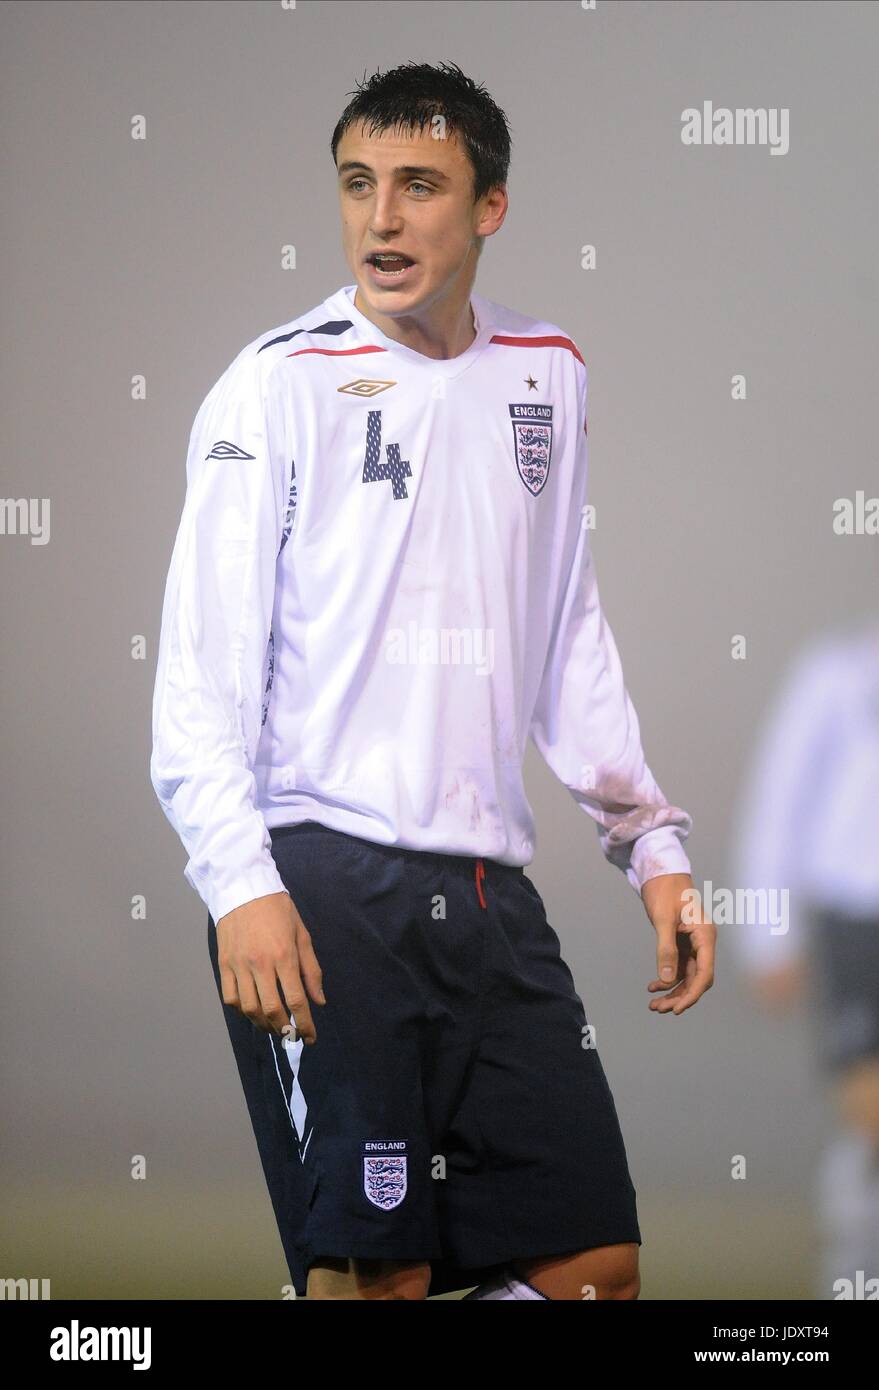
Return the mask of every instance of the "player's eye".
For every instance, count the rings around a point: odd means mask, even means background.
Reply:
[[[360,185],[366,186],[366,180],[362,178],[354,178],[349,181],[346,186],[347,190],[351,192],[358,192]],[[418,188],[423,189],[428,194],[433,191],[429,186],[419,181],[414,181],[409,184],[409,188]]]

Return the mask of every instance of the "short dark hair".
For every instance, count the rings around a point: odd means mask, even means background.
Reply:
[[[365,122],[368,134],[391,128],[422,131],[436,115],[444,116],[447,134],[456,133],[464,145],[474,170],[474,203],[494,187],[506,184],[510,160],[511,140],[507,118],[483,86],[466,76],[456,64],[443,62],[436,65],[412,62],[395,67],[383,74],[377,71],[372,77],[359,83],[332,134],[331,149],[334,163],[340,139],[349,126]]]

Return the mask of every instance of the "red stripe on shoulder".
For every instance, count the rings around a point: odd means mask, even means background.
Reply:
[[[566,337],[559,335],[552,335],[533,337],[522,337],[497,334],[491,337],[490,342],[517,347],[541,347],[545,346],[567,348],[585,367],[585,362],[573,341]]]
[[[345,349],[306,348],[287,354],[288,357],[309,354],[344,356],[387,351],[384,347],[377,345],[370,345],[360,347]]]

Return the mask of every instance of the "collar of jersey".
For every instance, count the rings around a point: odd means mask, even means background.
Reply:
[[[449,359],[436,359],[420,353],[387,336],[353,304],[353,297],[357,288],[356,283],[342,288],[339,293],[346,312],[360,332],[369,341],[387,349],[389,353],[421,367],[432,374],[450,378],[456,377],[466,370],[478,357],[487,343],[490,333],[485,303],[481,296],[471,293],[470,302],[473,309],[476,328],[476,336],[471,344],[463,353]]]

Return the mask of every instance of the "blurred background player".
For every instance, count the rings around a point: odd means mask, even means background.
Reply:
[[[735,885],[771,893],[789,890],[786,930],[780,932],[771,897],[765,898],[766,912],[729,930],[755,1002],[779,1016],[806,1002],[816,1063],[830,1086],[840,1131],[823,1152],[814,1188],[822,1250],[815,1282],[819,1298],[834,1298],[836,1280],[879,1277],[879,626],[872,625],[818,637],[800,653],[777,696],[755,752],[739,805]]]

